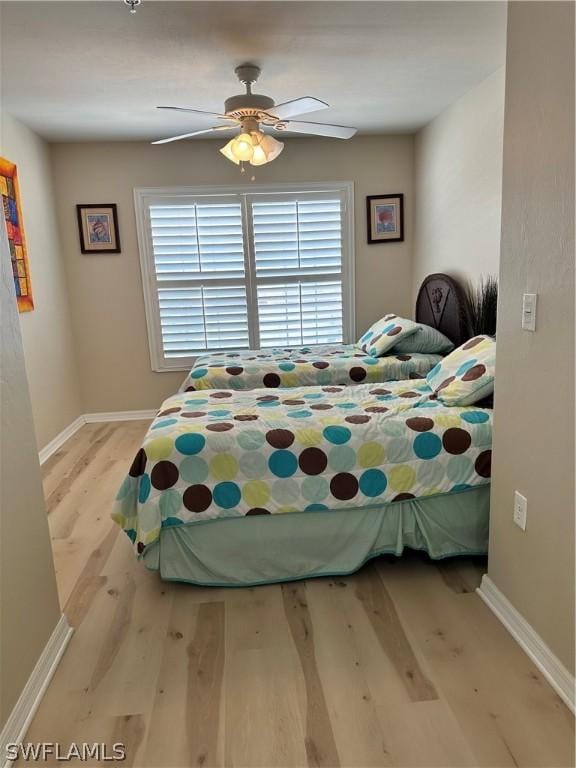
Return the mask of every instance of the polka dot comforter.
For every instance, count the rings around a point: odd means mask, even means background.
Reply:
[[[199,357],[179,391],[195,391],[211,389],[223,389],[246,390],[260,388],[281,388],[314,385],[345,385],[422,378],[443,358],[439,355],[418,353],[402,354],[390,354],[383,357],[373,357],[355,345],[325,346],[290,348],[276,348],[268,350],[247,350],[238,352],[214,354]]]
[[[490,482],[492,411],[475,407],[445,407],[424,383],[401,381],[382,386],[363,384],[353,387],[332,386],[238,392],[223,390],[177,394],[164,402],[117,495],[112,518],[127,532],[139,556],[158,539],[163,527],[196,524],[237,516],[319,511],[379,505],[386,502],[459,491]]]

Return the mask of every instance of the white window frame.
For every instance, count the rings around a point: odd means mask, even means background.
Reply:
[[[196,358],[192,356],[188,358],[168,359],[164,357],[158,298],[158,286],[163,281],[157,281],[155,270],[149,211],[151,205],[173,201],[181,203],[183,198],[206,201],[209,197],[232,195],[240,199],[242,207],[243,230],[250,235],[245,240],[245,280],[247,297],[256,290],[256,279],[251,267],[254,263],[253,249],[251,220],[249,214],[249,207],[254,198],[264,200],[270,195],[285,195],[287,199],[297,199],[304,194],[311,199],[326,192],[338,194],[342,202],[342,261],[343,343],[352,343],[355,339],[355,263],[354,240],[354,185],[352,181],[339,182],[322,182],[295,184],[225,186],[143,187],[133,189],[140,263],[152,371],[188,371]],[[251,317],[249,312],[248,319],[250,346],[256,346],[258,337],[258,317]],[[274,277],[260,277],[257,284],[278,282],[281,278]],[[318,281],[319,275],[300,276],[301,281]],[[215,353],[220,350],[208,350]]]

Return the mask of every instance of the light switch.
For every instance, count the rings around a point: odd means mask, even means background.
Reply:
[[[517,525],[524,531],[526,530],[527,520],[527,498],[517,491],[514,492],[514,499],[513,522]]]
[[[536,316],[537,294],[529,294],[527,293],[523,295],[522,314],[522,328],[525,330],[532,331],[536,331]]]

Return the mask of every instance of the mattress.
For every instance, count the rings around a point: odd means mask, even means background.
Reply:
[[[419,353],[393,354],[378,358],[372,357],[363,352],[355,345],[324,346],[252,350],[199,356],[179,391],[194,391],[210,389],[222,389],[245,390],[260,388],[280,388],[314,385],[349,385],[422,378],[442,359],[440,355]]]
[[[139,557],[158,541],[162,529],[180,526],[195,526],[230,518],[367,508],[392,502],[451,493],[489,484],[491,471],[491,410],[472,407],[445,407],[423,382],[400,381],[381,385],[363,384],[353,387],[334,386],[244,391],[217,390],[177,394],[166,401],[151,426],[118,493],[112,516],[129,536]]]

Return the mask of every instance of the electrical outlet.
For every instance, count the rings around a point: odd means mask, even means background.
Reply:
[[[524,531],[526,530],[527,516],[527,498],[515,490],[514,499],[513,522]]]

